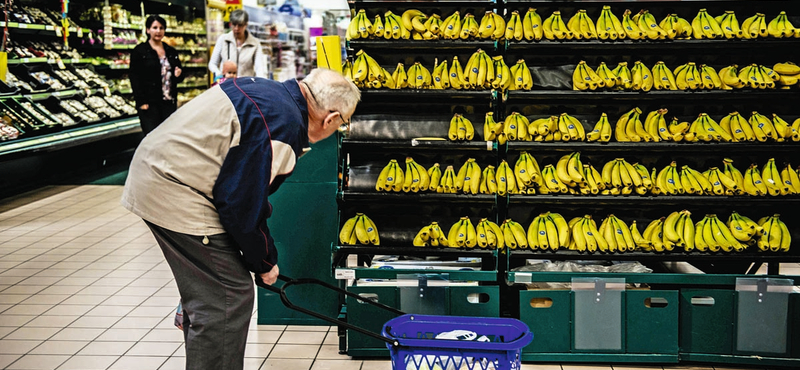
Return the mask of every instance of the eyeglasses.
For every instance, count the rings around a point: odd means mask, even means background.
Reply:
[[[339,131],[344,132],[349,132],[350,122],[351,124],[350,119],[345,120],[342,113],[340,111],[334,110],[329,110],[330,113],[338,113],[339,117],[342,121],[342,123],[339,128]],[[303,83],[306,87],[311,95],[313,100],[319,105],[317,100],[313,91],[307,83],[303,82]]]

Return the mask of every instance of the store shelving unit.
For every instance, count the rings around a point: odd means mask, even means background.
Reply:
[[[638,106],[645,112],[665,107],[685,121],[701,113],[723,116],[732,111],[775,113],[793,120],[800,115],[798,90],[674,91],[572,91],[570,66],[584,59],[590,64],[643,61],[648,67],[663,59],[672,68],[692,60],[719,68],[732,64],[771,64],[800,60],[800,39],[761,39],[753,40],[578,41],[504,42],[445,40],[430,41],[370,39],[348,41],[351,54],[363,49],[391,73],[399,60],[407,66],[418,60],[430,70],[436,60],[451,59],[455,55],[463,62],[478,48],[492,56],[503,55],[507,64],[523,57],[530,68],[569,71],[562,79],[570,88],[535,85],[532,91],[396,90],[362,90],[362,101],[354,115],[351,136],[341,141],[340,225],[355,212],[391,213],[395,218],[385,216],[391,247],[333,246],[334,268],[343,265],[342,253],[368,255],[385,253],[423,257],[444,255],[441,248],[410,248],[412,236],[438,214],[472,211],[471,218],[515,219],[526,227],[534,216],[546,211],[558,212],[569,218],[591,213],[598,221],[612,212],[625,220],[652,220],[688,208],[697,222],[705,213],[718,213],[722,219],[735,210],[755,218],[779,212],[795,239],[800,241],[800,196],[764,197],[735,196],[512,195],[508,196],[381,193],[374,190],[375,178],[388,160],[411,156],[426,168],[444,159],[460,166],[466,158],[478,158],[482,166],[506,160],[513,164],[521,150],[531,153],[543,167],[567,153],[581,150],[583,161],[595,164],[621,157],[660,169],[674,160],[697,169],[721,165],[723,158],[732,157],[739,168],[752,162],[762,166],[768,158],[797,164],[800,146],[795,143],[664,143],[510,142],[504,145],[482,141],[483,112],[492,111],[497,122],[516,111],[530,117],[544,117],[566,112],[580,119],[588,133],[602,112],[613,122],[623,113]],[[742,253],[678,252],[581,253],[562,249],[555,251],[511,250],[498,254],[497,272],[503,313],[525,320],[535,332],[534,342],[522,352],[523,361],[604,362],[705,362],[797,367],[800,362],[800,324],[796,319],[800,304],[797,293],[788,295],[785,351],[759,352],[736,347],[754,339],[737,336],[744,325],[735,310],[745,306],[746,290],[736,290],[742,279],[754,278],[764,284],[783,279],[800,286],[800,276],[780,275],[779,262],[800,262],[800,252],[795,248],[786,253],[756,252],[754,247]],[[447,16],[456,10],[481,16],[488,9],[503,14],[535,8],[543,19],[559,9],[566,18],[583,8],[595,20],[605,4],[619,17],[625,9],[649,9],[657,18],[673,12],[690,21],[701,7],[716,15],[733,9],[741,20],[758,10],[770,19],[782,10],[791,11],[789,1],[750,2],[733,0],[715,1],[508,1],[503,2],[475,1],[407,2],[389,1],[349,1],[352,11],[366,10],[370,18],[389,10],[398,15],[410,7]],[[647,287],[646,291],[622,290],[616,318],[618,326],[605,327],[606,335],[622,330],[619,348],[583,347],[576,338],[580,336],[579,290],[524,290],[524,284],[572,283],[582,278],[610,284],[617,281]],[[688,262],[704,267],[706,274],[671,273],[661,268],[652,273],[592,273],[516,271],[528,260],[569,261],[637,261],[652,267],[664,262]],[[446,137],[446,123],[459,110],[473,122],[477,138],[467,143],[420,139],[413,137]],[[768,263],[767,275],[748,275],[739,265]],[[665,312],[650,310],[650,296],[664,301]],[[428,117],[430,128],[422,129],[420,116]],[[536,300],[542,298],[551,305],[539,309]],[[703,298],[716,299],[718,305],[703,303]],[[419,215],[415,223],[407,220],[409,213]],[[470,254],[471,249],[446,252]],[[339,348],[350,353],[347,342]],[[380,232],[383,225],[373,217]]]

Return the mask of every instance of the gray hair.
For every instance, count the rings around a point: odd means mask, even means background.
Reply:
[[[303,80],[303,81],[312,92],[313,98],[316,102],[316,106],[320,109],[326,111],[336,111],[343,114],[354,111],[356,106],[360,100],[360,91],[352,82],[347,80],[339,72],[324,68],[318,68],[311,71]]]
[[[229,21],[231,24],[238,25],[247,25],[249,21],[249,16],[247,12],[241,9],[237,9],[232,12],[231,13],[229,17]]]

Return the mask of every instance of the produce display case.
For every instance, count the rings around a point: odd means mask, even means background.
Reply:
[[[472,213],[473,218],[489,218],[499,223],[509,218],[528,228],[535,216],[552,211],[567,219],[588,215],[599,222],[612,213],[627,225],[636,220],[641,231],[651,222],[683,210],[691,211],[693,223],[715,213],[723,223],[734,211],[756,220],[779,213],[793,241],[800,237],[799,195],[774,195],[638,194],[585,194],[578,193],[542,194],[539,190],[528,194],[491,195],[385,192],[371,188],[389,159],[412,158],[425,167],[448,158],[455,163],[473,157],[481,166],[498,165],[504,160],[513,165],[523,152],[535,158],[541,167],[556,163],[564,156],[578,151],[584,163],[598,168],[618,158],[659,170],[674,162],[694,169],[721,168],[728,159],[743,172],[752,163],[760,169],[772,160],[782,166],[799,163],[798,144],[790,139],[740,142],[621,142],[612,138],[610,142],[562,141],[485,141],[482,116],[491,111],[497,123],[517,112],[531,120],[565,113],[575,118],[589,134],[604,112],[612,123],[638,106],[643,121],[648,112],[666,109],[671,116],[690,123],[704,113],[718,121],[730,113],[777,115],[791,123],[800,117],[796,106],[800,99],[797,86],[762,88],[633,91],[604,88],[579,92],[572,76],[581,61],[594,68],[602,62],[612,66],[625,61],[631,68],[638,60],[650,68],[662,61],[671,69],[690,62],[708,65],[719,71],[732,64],[773,66],[777,63],[800,61],[800,42],[797,38],[633,40],[491,40],[472,37],[456,40],[395,39],[354,37],[348,43],[353,64],[363,50],[391,75],[400,61],[407,69],[417,61],[431,71],[438,64],[457,57],[463,67],[478,49],[510,66],[524,58],[533,81],[531,90],[377,88],[362,85],[362,101],[353,117],[350,135],[340,143],[342,187],[340,195],[340,227],[359,207],[379,216],[378,229],[392,217],[403,220],[384,226],[397,253],[417,250],[419,257],[441,255],[445,249],[410,246],[415,233],[434,215]],[[797,367],[797,317],[790,315],[786,321],[786,350],[772,353],[737,350],[736,345],[759,338],[736,339],[734,320],[738,303],[734,300],[738,278],[753,277],[760,281],[781,278],[797,286],[800,277],[783,275],[779,263],[800,261],[800,251],[792,245],[787,251],[763,251],[754,244],[740,252],[676,249],[672,251],[583,252],[562,247],[556,250],[507,249],[496,252],[502,314],[520,318],[531,327],[535,340],[522,351],[523,361],[600,362],[701,362]],[[439,14],[443,20],[455,11],[480,18],[488,10],[503,15],[506,22],[515,10],[522,16],[532,7],[544,19],[559,10],[565,21],[583,10],[594,20],[606,6],[621,19],[625,9],[650,11],[658,21],[673,13],[690,21],[703,9],[714,16],[733,10],[741,21],[757,12],[766,14],[766,23],[785,10],[794,25],[800,20],[788,1],[627,1],[587,2],[554,1],[508,2],[465,1],[417,2],[351,1],[353,19],[363,9],[370,21],[389,12],[399,16],[409,9],[418,9],[425,14]],[[587,328],[580,320],[576,291],[563,288],[525,290],[525,284],[570,286],[574,279],[622,279],[628,286],[619,293],[618,347],[594,349],[581,345],[576,332]],[[528,260],[592,262],[604,265],[622,262],[640,262],[653,272],[534,272],[519,270]],[[703,320],[702,308],[693,308],[685,296],[695,289],[720,293],[720,308],[732,311],[725,319]],[[471,141],[446,141],[449,117],[463,112],[474,124],[475,136]],[[702,275],[671,271],[663,263],[691,263],[706,272]],[[358,254],[382,254],[381,246],[336,246]],[[778,303],[784,312],[796,312],[797,293]],[[721,341],[714,341],[716,321],[726,322]],[[424,210],[418,220],[405,215],[415,208]],[[763,264],[767,264],[767,275],[751,275]],[[702,345],[723,345],[723,351]],[[473,250],[457,249],[451,253],[467,253]]]

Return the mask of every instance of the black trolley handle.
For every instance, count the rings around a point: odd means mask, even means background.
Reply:
[[[399,315],[403,315],[405,313],[393,307],[378,302],[371,299],[352,292],[347,291],[318,279],[310,278],[293,279],[279,274],[278,279],[285,282],[281,288],[266,284],[257,276],[255,280],[256,285],[279,295],[282,302],[287,308],[306,314],[333,324],[340,325],[360,333],[399,347],[399,342],[395,339],[389,338],[363,328],[351,324],[293,304],[288,298],[285,292],[287,288],[293,285],[315,284],[323,287],[354,298]]]

